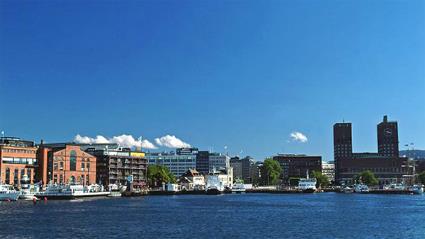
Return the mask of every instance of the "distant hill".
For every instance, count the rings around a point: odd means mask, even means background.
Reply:
[[[425,160],[425,150],[402,150],[400,151],[399,152],[400,156],[406,156],[410,158],[418,159],[422,159]]]

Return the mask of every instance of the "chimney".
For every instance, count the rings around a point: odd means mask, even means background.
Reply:
[[[384,115],[383,119],[383,123],[384,121],[386,124],[387,120],[387,115]]]

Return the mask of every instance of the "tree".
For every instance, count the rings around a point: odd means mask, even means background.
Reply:
[[[358,180],[365,184],[369,186],[377,185],[379,182],[377,178],[375,176],[370,170],[366,170],[366,171],[361,172],[357,177]]]
[[[425,184],[425,171],[423,172],[418,175],[418,179],[420,183]]]
[[[282,169],[278,161],[271,159],[273,158],[268,158],[263,162],[264,172],[267,180],[265,183],[268,185],[273,185],[278,183],[279,177],[282,171]]]
[[[160,165],[149,165],[147,174],[148,182],[150,186],[159,186],[163,184],[161,183],[175,183],[176,181],[175,176],[171,173],[167,167]]]
[[[316,186],[317,187],[319,188],[328,186],[329,184],[329,180],[327,176],[323,174],[321,173],[323,172],[317,171],[313,171],[313,177],[316,178],[317,181]]]

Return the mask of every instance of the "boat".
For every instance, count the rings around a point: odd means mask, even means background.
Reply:
[[[354,192],[359,193],[368,193],[369,191],[369,189],[367,185],[363,184],[356,184],[354,188]]]
[[[342,191],[344,193],[353,193],[354,192],[354,188],[349,186],[347,186],[343,188]]]
[[[101,186],[94,184],[88,186],[78,185],[64,185],[62,184],[58,185],[54,184],[48,186],[44,192],[40,192],[35,195],[37,198],[58,199],[72,199],[88,197],[100,197],[107,196],[111,193],[103,190],[103,186]]]
[[[14,201],[18,200],[20,193],[20,192],[15,190],[13,187],[13,186],[5,184],[0,184],[0,201]]]
[[[109,190],[110,194],[107,196],[112,197],[121,197],[123,192],[126,190],[126,186],[120,186],[116,184],[110,184],[109,186]]]
[[[312,193],[316,192],[317,188],[316,187],[317,182],[316,178],[310,178],[306,177],[308,178],[302,178],[299,180],[298,187],[299,190],[305,193]]]
[[[419,195],[424,193],[424,185],[419,185],[415,184],[417,185],[413,185],[410,189],[413,194],[419,194]]]
[[[207,183],[205,188],[206,194],[211,195],[215,195],[222,194],[224,191],[224,187],[222,183],[217,175],[208,175],[207,179]]]
[[[38,186],[30,184],[30,180],[28,176],[26,175],[24,175],[21,180],[21,188],[20,192],[19,199],[28,200],[37,200],[37,198],[35,195],[38,191],[39,190]]]
[[[246,192],[246,188],[244,184],[242,183],[235,183],[232,188],[231,191],[233,193],[244,193]]]

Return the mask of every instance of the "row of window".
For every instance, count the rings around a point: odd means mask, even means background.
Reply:
[[[55,162],[53,165],[53,169],[56,170],[64,170],[64,162]],[[81,166],[80,164],[82,170],[86,168],[89,169],[90,169],[90,162],[84,163],[86,162],[81,162]],[[75,170],[70,170],[73,171],[77,171]]]
[[[3,157],[2,160],[3,163],[14,164],[27,164],[32,165],[36,163],[38,161],[34,158],[21,158],[13,157],[15,158],[9,157]]]
[[[13,183],[14,185],[18,185],[19,183],[19,173],[21,178],[26,174],[29,178],[30,180],[32,177],[32,170],[30,169],[24,169],[18,170],[20,169],[15,169],[13,175]],[[5,183],[7,184],[11,184],[11,172],[10,168],[6,168],[5,173]]]
[[[5,148],[1,150],[3,151],[1,152],[12,153],[23,153],[32,154],[36,154],[36,151],[35,150],[19,149],[9,149]]]

